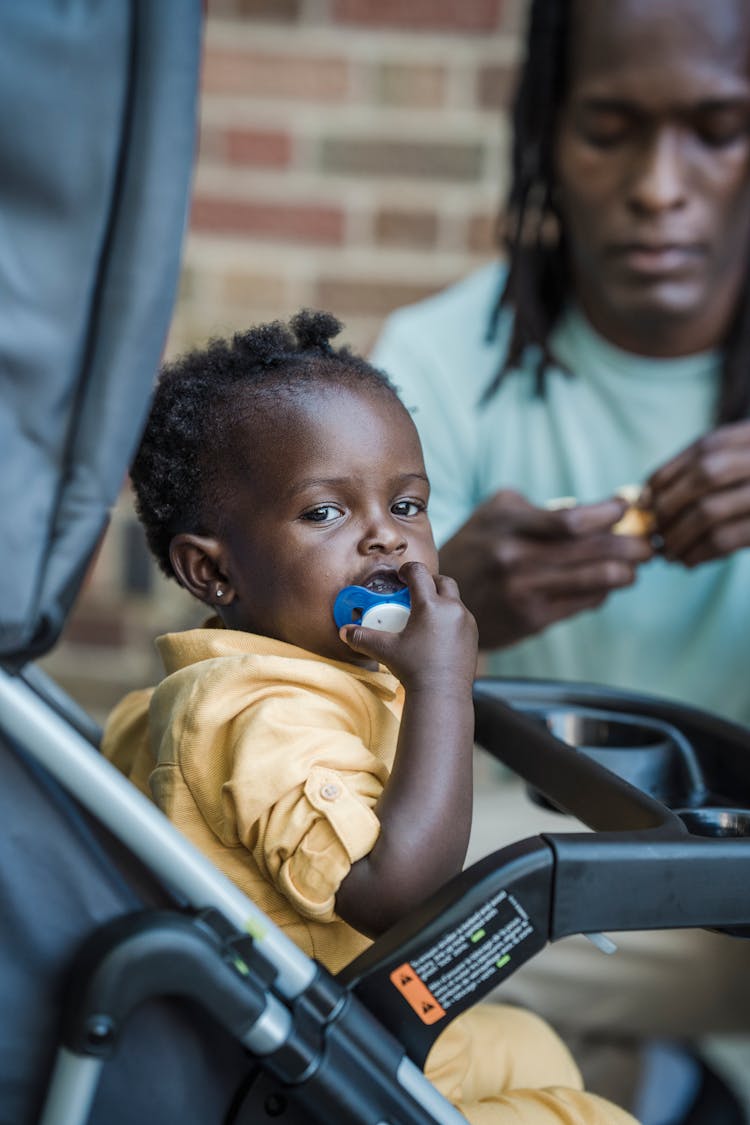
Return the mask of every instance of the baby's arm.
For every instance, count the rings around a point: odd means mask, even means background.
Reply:
[[[373,936],[387,929],[461,869],[469,839],[472,810],[472,755],[474,724],[472,685],[476,667],[477,633],[475,621],[461,601],[456,584],[449,577],[433,577],[421,563],[407,563],[400,575],[410,588],[412,611],[405,630],[398,634],[378,632],[357,626],[345,626],[341,634],[352,648],[384,663],[405,687],[405,703],[392,775],[374,809],[382,828],[372,851],[354,864],[336,894],[336,912],[359,931]]]

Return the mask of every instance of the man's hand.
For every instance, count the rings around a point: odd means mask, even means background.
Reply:
[[[740,422],[723,426],[703,436],[653,473],[648,482],[651,494],[650,503],[656,518],[657,528],[663,539],[663,553],[669,559],[678,561],[689,567],[725,556],[750,545],[750,422]]]
[[[481,505],[440,552],[440,570],[456,579],[464,602],[477,619],[481,648],[507,647],[561,620],[599,606],[611,592],[633,583],[638,565],[654,555],[649,541],[610,532],[628,505],[621,498],[556,510],[535,507],[516,492],[502,489]]]

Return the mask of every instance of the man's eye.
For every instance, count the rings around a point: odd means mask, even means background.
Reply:
[[[716,111],[699,116],[695,123],[696,129],[704,143],[712,147],[721,148],[732,144],[748,136],[748,114],[734,111]]]
[[[340,509],[333,505],[321,505],[303,513],[301,518],[308,521],[322,523],[331,521],[338,517],[341,513]]]
[[[625,114],[617,112],[607,112],[603,111],[583,115],[579,118],[578,125],[581,135],[585,141],[594,147],[605,148],[617,145],[628,137],[631,123]]]
[[[412,500],[403,500],[395,503],[391,509],[394,514],[401,516],[415,516],[424,510],[424,505],[420,502]]]
[[[594,147],[604,149],[615,146],[623,142],[629,135],[627,127],[623,124],[618,125],[604,126],[594,126],[583,131],[584,138],[588,143]]]

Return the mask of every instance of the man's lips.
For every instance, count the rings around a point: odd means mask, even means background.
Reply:
[[[612,248],[613,255],[621,261],[630,272],[648,276],[657,276],[675,274],[693,269],[704,254],[704,249],[700,244],[691,243],[635,241],[618,245]]]

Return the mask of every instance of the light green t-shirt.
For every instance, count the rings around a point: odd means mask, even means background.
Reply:
[[[505,268],[492,264],[427,301],[397,311],[388,320],[371,358],[393,378],[419,429],[432,486],[430,513],[438,544],[443,542],[464,523],[476,505],[502,487],[515,488],[537,505],[559,496],[574,496],[583,503],[603,499],[625,484],[636,484],[711,426],[720,364],[717,352],[666,360],[651,360],[621,351],[599,337],[577,311],[566,312],[554,335],[554,351],[575,375],[548,372],[546,397],[534,397],[532,372],[512,372],[488,404],[478,405],[483,392],[497,370],[507,341],[508,320],[496,339],[486,343],[487,326]],[[635,586],[612,594],[600,609],[579,615],[490,658],[492,672],[499,675],[572,680],[606,684],[687,702],[750,724],[750,681],[745,667],[750,641],[750,551],[743,550],[726,559],[689,570],[658,558],[641,567]]]

